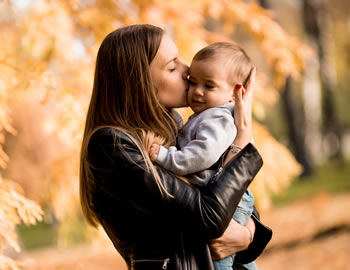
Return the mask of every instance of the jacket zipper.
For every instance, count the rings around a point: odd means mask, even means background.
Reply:
[[[225,158],[227,150],[226,151],[222,156],[221,156],[219,164],[220,166],[217,170],[215,174],[212,177],[210,181],[210,183],[216,182],[215,181],[218,176],[219,176],[223,169],[224,158]]]
[[[167,258],[163,260],[149,259],[141,259],[133,260],[133,262],[163,262],[162,269],[167,269],[167,266],[170,260],[170,258]]]
[[[220,167],[214,175],[213,177],[217,177],[221,172],[223,169],[223,167]]]
[[[169,263],[170,259],[168,258],[167,257],[164,261],[162,268],[163,269],[167,269],[167,264]]]

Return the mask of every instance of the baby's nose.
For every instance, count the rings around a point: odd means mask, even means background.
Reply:
[[[203,96],[203,92],[200,87],[196,86],[194,90],[194,92],[196,95]]]

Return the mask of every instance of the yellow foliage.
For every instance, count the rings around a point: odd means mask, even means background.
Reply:
[[[17,242],[17,234],[15,228],[17,224],[23,223],[27,225],[31,225],[42,219],[43,212],[38,204],[25,198],[21,193],[22,191],[19,185],[7,179],[2,179],[0,174],[0,266],[2,267],[7,266],[0,269],[7,269],[11,270],[20,269],[19,267],[24,264],[21,262],[17,262],[1,254],[7,246],[11,246],[15,251],[19,252],[20,248]]]
[[[285,190],[293,178],[299,175],[302,171],[302,167],[295,159],[288,149],[271,136],[267,130],[260,124],[254,121],[253,130],[253,134],[254,144],[263,158],[264,164],[262,168],[252,183],[250,187],[255,197],[258,207],[264,209],[269,208],[271,205],[270,194],[273,193],[277,194]]]
[[[15,228],[17,224],[24,223],[28,225],[35,224],[37,220],[41,220],[43,213],[39,205],[23,196],[21,187],[12,181],[7,179],[3,179],[0,173],[0,269],[13,270],[21,269],[25,264],[8,257],[2,254],[5,248],[9,246],[18,252],[20,248],[17,241],[17,234]],[[6,24],[3,28],[0,23],[0,114],[0,166],[3,170],[6,168],[9,160],[8,156],[3,150],[2,146],[5,142],[5,133],[15,135],[16,131],[13,127],[9,115],[10,109],[8,104],[9,94],[19,85],[23,83],[20,77],[21,73],[20,69],[15,63],[20,59],[16,59],[13,49],[14,33],[10,31]],[[30,63],[38,68],[39,72],[44,71],[40,64],[32,60]]]
[[[0,255],[0,262],[1,270],[19,270],[24,268],[27,264],[27,263],[21,261],[17,261],[13,260],[10,258],[1,254]]]

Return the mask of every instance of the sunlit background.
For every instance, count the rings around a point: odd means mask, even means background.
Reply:
[[[0,270],[31,269],[73,269],[126,270],[125,264],[103,233],[87,226],[80,210],[78,191],[79,152],[86,112],[92,88],[95,57],[101,41],[108,33],[121,26],[138,23],[149,23],[163,27],[176,43],[185,62],[189,64],[195,52],[207,44],[217,41],[232,40],[239,43],[247,52],[258,69],[258,74],[254,107],[254,141],[266,162],[251,187],[264,222],[274,230],[273,239],[257,261],[260,270],[289,269],[326,269],[339,270],[350,269],[348,254],[350,247],[350,109],[350,2],[346,0],[246,0],[53,0],[0,0]],[[185,119],[191,114],[190,109],[179,110]]]

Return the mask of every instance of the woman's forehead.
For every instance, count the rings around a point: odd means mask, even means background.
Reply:
[[[159,62],[162,66],[164,66],[168,64],[172,61],[178,57],[178,51],[177,47],[171,38],[166,34],[164,34],[161,41],[160,46],[157,53],[155,57],[155,60]]]

